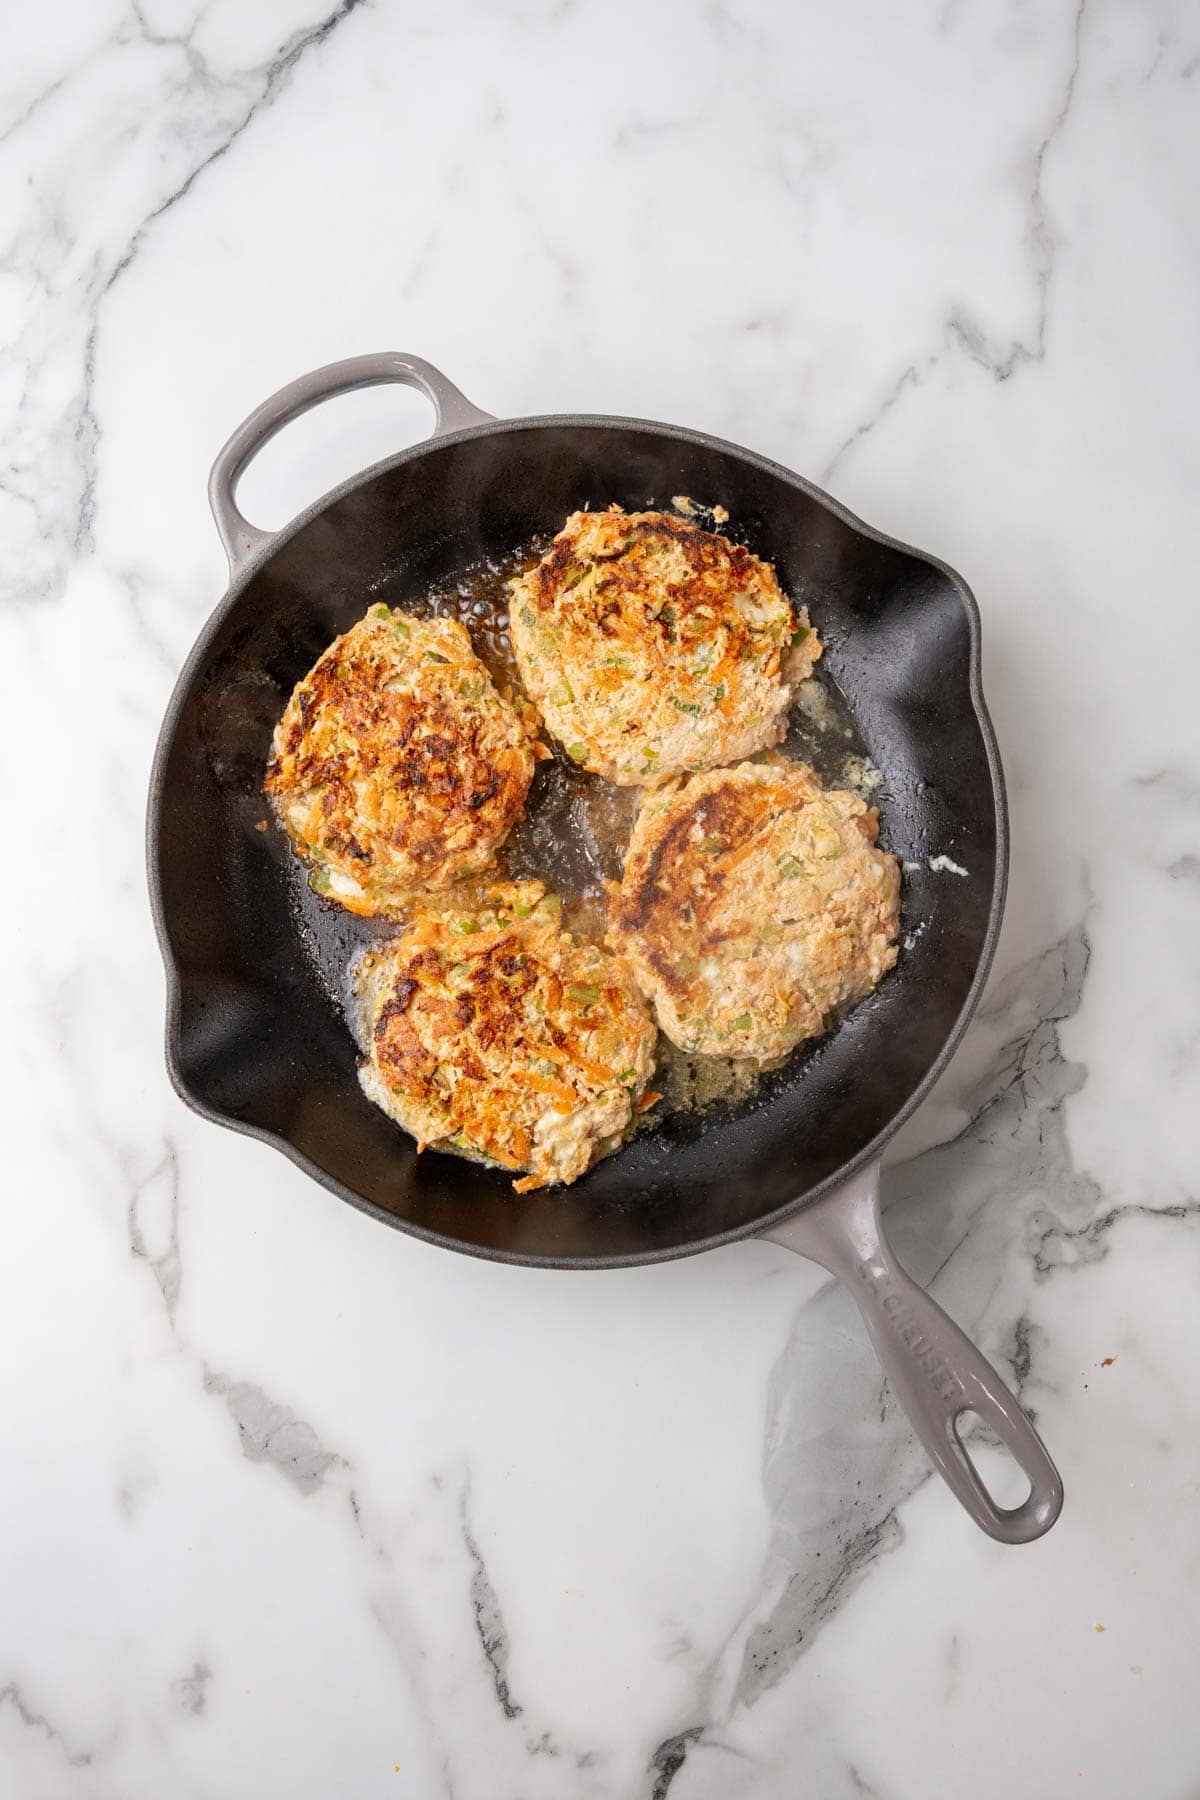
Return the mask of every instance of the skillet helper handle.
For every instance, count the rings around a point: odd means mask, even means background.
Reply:
[[[491,421],[493,416],[474,406],[446,376],[422,358],[397,352],[380,352],[331,363],[299,377],[264,401],[232,434],[212,466],[208,490],[211,509],[234,577],[271,542],[275,534],[250,525],[237,507],[235,496],[238,480],[252,459],[284,426],[333,396],[362,388],[393,383],[417,388],[431,401],[436,415],[432,438]]]
[[[875,1165],[762,1236],[821,1264],[852,1291],[888,1379],[934,1465],[970,1516],[988,1535],[1006,1544],[1030,1543],[1050,1529],[1062,1509],[1062,1480],[1027,1415],[989,1363],[945,1313],[899,1266],[884,1238],[879,1207],[879,1166]],[[988,1493],[958,1435],[958,1420],[968,1411],[977,1414],[997,1433],[1030,1482],[1030,1492],[1019,1507],[1000,1508]]]

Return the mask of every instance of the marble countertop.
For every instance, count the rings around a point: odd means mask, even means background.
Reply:
[[[77,1],[6,8],[0,27],[0,507],[5,779],[19,836],[5,929],[7,1198],[0,1275],[0,1794],[22,1800],[450,1797],[454,1800],[792,1800],[1196,1796],[1200,1780],[1195,1634],[1200,1577],[1200,1207],[1195,1178],[1200,742],[1197,738],[1200,20],[1181,0],[608,4],[593,0]],[[441,1254],[352,1212],[270,1150],[193,1118],[168,1088],[160,1047],[164,984],[144,887],[141,822],[152,742],[178,667],[226,580],[204,486],[218,444],[266,393],[320,362],[383,347],[421,353],[496,414],[593,409],[685,422],[757,448],[824,484],[868,520],[962,569],[983,609],[986,686],[1010,780],[1014,872],[987,1003],[940,1087],[894,1145],[884,1191],[900,1256],[1008,1374],[1062,1466],[1068,1504],[1047,1539],[1013,1551],[982,1537],[931,1473],[874,1364],[849,1298],[816,1269],[763,1242],[633,1272],[556,1276]],[[429,426],[418,395],[381,389],[334,404],[277,439],[242,485],[246,513],[268,527]]]

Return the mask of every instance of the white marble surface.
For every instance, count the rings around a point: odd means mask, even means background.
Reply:
[[[1200,1795],[1196,1621],[1200,1587],[1200,1204],[1195,1183],[1200,746],[1197,736],[1200,16],[1181,0],[633,5],[628,1],[255,0],[11,0],[0,17],[0,562],[8,815],[18,834],[4,936],[6,1197],[0,1275],[0,1793],[15,1800],[427,1796],[472,1800],[677,1800]],[[159,1045],[164,988],[143,886],[141,832],[148,758],[175,672],[225,578],[203,491],[215,447],[267,391],[323,360],[388,346],[425,354],[492,411],[610,410],[688,422],[750,444],[825,482],[867,518],[961,567],[984,609],[986,684],[1011,779],[1012,891],[991,999],[938,1093],[896,1145],[887,1188],[901,1255],[1017,1382],[1064,1470],[1068,1508],[1043,1543],[1005,1551],[976,1533],[929,1471],[881,1384],[848,1300],[812,1268],[762,1243],[635,1273],[557,1277],[445,1256],[356,1216],[270,1151],[189,1116],[167,1088]],[[263,525],[426,428],[416,396],[381,391],[331,408],[277,441],[242,490]]]

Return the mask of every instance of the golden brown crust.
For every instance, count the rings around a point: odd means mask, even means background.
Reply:
[[[518,1190],[577,1179],[597,1156],[619,1146],[653,1069],[654,1028],[627,966],[598,948],[576,943],[560,929],[558,903],[538,882],[495,884],[467,911],[421,909],[396,941],[364,957],[357,978],[365,998],[370,1051],[361,1076],[367,1093],[424,1144],[444,1143],[530,1176],[516,1184]]]
[[[654,786],[685,769],[701,769],[749,755],[781,737],[793,685],[809,673],[821,651],[804,607],[793,607],[768,564],[725,537],[663,512],[628,514],[615,507],[605,512],[572,514],[542,561],[514,584],[510,610],[512,642],[525,685],[551,731],[582,766],[619,784]]]
[[[806,767],[747,764],[698,776],[646,799],[632,835],[621,884],[612,897],[610,945],[627,956],[667,1035],[684,1049],[770,1061],[822,1029],[832,1011],[869,991],[895,960],[900,876],[895,858],[874,847],[879,815],[854,793],[823,790]]]
[[[534,767],[534,751],[514,708],[498,694],[461,624],[445,619],[418,620],[380,606],[333,643],[295,690],[278,727],[265,783],[297,848],[320,865],[313,885],[351,910],[365,914],[400,912],[414,895],[493,868],[495,853],[523,808]]]

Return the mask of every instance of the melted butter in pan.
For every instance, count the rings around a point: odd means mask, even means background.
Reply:
[[[564,898],[564,921],[579,938],[602,944],[607,924],[605,882],[620,880],[624,852],[642,795],[641,789],[617,787],[580,770],[552,742],[553,758],[539,765],[524,813],[500,853],[500,878],[538,878]],[[530,540],[508,556],[479,560],[416,596],[386,589],[371,596],[419,615],[459,619],[501,690],[525,706],[508,631],[508,582],[538,562],[550,544],[547,537]],[[784,745],[767,754],[810,764],[826,785],[851,787],[867,795],[880,781],[846,700],[829,673],[821,669],[798,689]],[[718,1102],[741,1106],[752,1100],[765,1072],[745,1060],[689,1054],[659,1034],[654,1085],[664,1097],[644,1123],[673,1114],[702,1111]],[[360,1045],[362,1025],[352,971],[365,945],[380,935],[378,929],[318,902],[306,891],[304,866],[294,863],[298,924],[328,993],[337,1001]],[[341,946],[336,973],[328,966],[330,937]],[[312,913],[336,913],[331,932]]]

